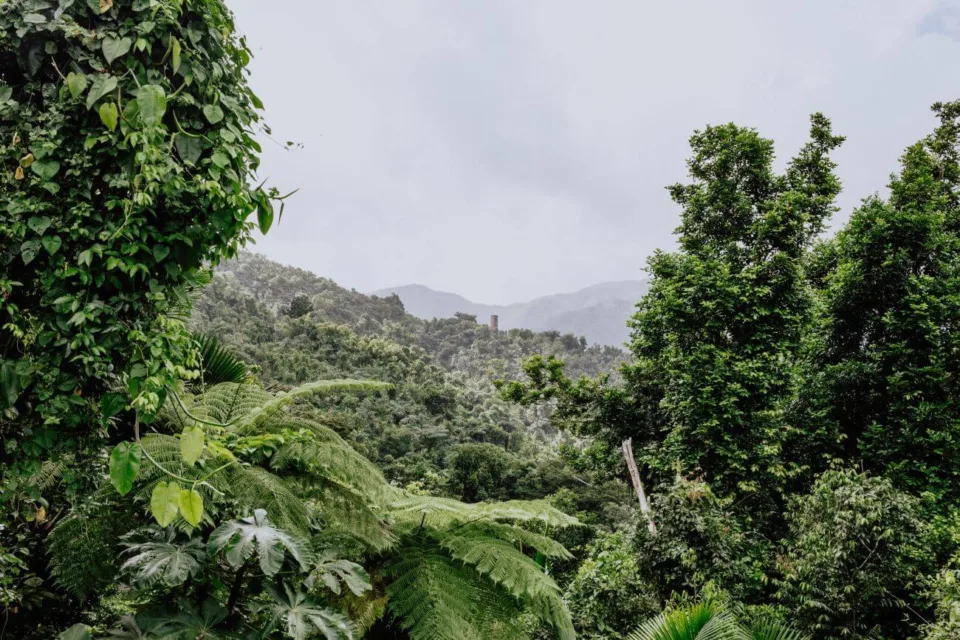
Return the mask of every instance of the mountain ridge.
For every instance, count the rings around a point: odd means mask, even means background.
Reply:
[[[370,294],[380,297],[398,296],[407,312],[424,319],[452,317],[457,312],[476,316],[482,321],[491,315],[499,315],[499,326],[504,329],[523,328],[538,331],[556,330],[565,333],[571,332],[586,336],[592,343],[620,346],[627,340],[629,333],[626,325],[635,305],[647,290],[646,280],[621,280],[597,283],[573,292],[540,296],[529,301],[503,305],[479,303],[455,293],[435,290],[425,285],[417,283],[380,289]]]

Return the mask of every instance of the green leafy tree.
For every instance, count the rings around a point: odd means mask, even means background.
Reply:
[[[941,122],[932,134],[908,148],[901,158],[900,172],[891,178],[889,198],[869,197],[854,213],[848,225],[814,256],[811,272],[822,294],[822,309],[816,323],[796,413],[799,430],[795,458],[817,471],[834,459],[841,458],[892,478],[897,486],[914,494],[931,491],[940,499],[960,496],[960,375],[960,125],[960,101],[932,107]]]
[[[312,312],[314,308],[313,305],[308,297],[303,295],[297,295],[291,300],[290,305],[283,310],[284,315],[286,315],[292,318],[298,318],[306,315]]]
[[[790,535],[784,556],[779,560],[783,577],[779,584],[779,598],[799,626],[817,638],[901,638],[910,636],[910,594],[912,583],[929,569],[929,556],[921,546],[923,530],[916,499],[895,489],[889,479],[869,476],[855,471],[829,471],[819,478],[811,492],[796,499],[789,513]]]

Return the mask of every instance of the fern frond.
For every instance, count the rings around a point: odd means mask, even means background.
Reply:
[[[58,484],[62,478],[64,473],[67,469],[67,464],[63,461],[44,461],[38,470],[29,477],[27,481],[28,485],[42,492],[47,490]]]
[[[302,472],[340,484],[379,500],[383,499],[388,485],[380,470],[365,457],[334,434],[327,436],[325,441],[319,441],[314,437],[288,438],[287,442],[278,449],[271,459],[271,468],[280,472],[294,466]]]
[[[548,536],[527,530],[515,524],[507,524],[482,521],[465,526],[464,528],[481,534],[506,540],[519,547],[521,551],[527,548],[534,549],[549,558],[569,560],[573,558],[572,554],[561,544]]]
[[[435,528],[444,528],[461,523],[485,520],[496,521],[500,520],[522,522],[537,521],[553,527],[565,527],[579,524],[576,519],[560,511],[545,501],[541,500],[467,504],[451,499],[414,495],[404,492],[397,492],[397,497],[392,501],[391,510],[399,525],[418,526],[422,524]]]
[[[484,640],[487,629],[496,621],[506,622],[515,618],[520,611],[515,601],[486,581],[470,568],[459,564],[436,547],[428,544],[403,547],[396,555],[396,561],[387,567],[387,573],[394,578],[387,590],[389,598],[388,608],[414,640]]]
[[[282,528],[303,536],[309,533],[312,514],[301,496],[297,495],[283,479],[262,468],[237,466],[226,470],[224,486],[234,499],[251,510],[261,508],[265,510],[272,521]]]
[[[340,485],[328,483],[313,494],[316,509],[325,526],[326,536],[331,540],[342,537],[352,540],[376,552],[382,552],[395,544],[396,540],[379,511],[370,505],[364,497]]]
[[[56,583],[79,600],[83,601],[91,597],[106,586],[115,576],[118,569],[115,563],[116,549],[121,536],[131,526],[125,518],[105,517],[105,513],[116,513],[114,509],[100,511],[94,504],[91,514],[74,513],[63,519],[51,532],[47,539],[47,549],[50,559],[50,571]]]
[[[321,380],[302,385],[287,392],[278,394],[245,416],[243,422],[260,424],[282,408],[299,398],[319,394],[339,392],[376,392],[390,389],[393,385],[381,382],[349,379],[336,379],[334,380]]]

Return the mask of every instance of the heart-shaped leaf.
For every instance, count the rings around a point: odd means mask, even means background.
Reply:
[[[0,103],[6,102],[12,98],[13,91],[11,87],[4,84],[0,84]]]
[[[108,37],[103,40],[102,49],[108,65],[118,58],[124,55],[130,51],[132,44],[132,39],[127,37],[121,38]]]
[[[194,465],[201,455],[203,450],[205,438],[202,430],[197,427],[187,427],[182,433],[180,439],[180,450],[183,460],[190,466]]]
[[[47,216],[36,216],[28,218],[27,224],[30,229],[39,235],[42,235],[51,224],[51,218]]]
[[[75,99],[79,97],[87,87],[88,81],[86,75],[82,73],[69,72],[66,79],[67,86],[70,92],[71,96]]]
[[[15,361],[0,361],[0,409],[5,409],[13,406],[20,394],[20,377],[16,370]]]
[[[35,160],[34,153],[28,153],[20,159],[19,163],[22,168],[28,168],[32,165]]]
[[[86,105],[89,110],[104,96],[116,89],[117,85],[117,78],[113,77],[108,74],[99,74],[93,81],[87,96]]]
[[[111,452],[109,466],[109,473],[112,484],[121,495],[125,495],[131,490],[141,464],[141,448],[134,442],[123,442],[115,446]]]
[[[224,116],[223,110],[217,105],[207,105],[203,107],[203,112],[208,121],[212,124],[215,124],[223,120]]]
[[[182,489],[179,494],[179,506],[180,512],[186,521],[193,526],[197,526],[202,518],[203,510],[203,500],[201,495],[195,490]]]
[[[144,85],[139,90],[137,96],[137,102],[142,122],[147,126],[153,126],[157,124],[161,121],[166,109],[167,100],[163,88],[157,85]]]
[[[178,133],[175,140],[175,144],[177,152],[185,163],[191,165],[196,165],[202,155],[203,149],[202,139],[195,136],[190,136]]]
[[[40,249],[40,243],[36,240],[29,240],[21,243],[20,251],[22,259],[25,265],[28,264],[34,260],[38,254]]]
[[[102,103],[99,109],[99,114],[101,121],[110,131],[114,131],[117,127],[119,115],[117,107],[113,102]]]
[[[163,261],[170,252],[170,248],[167,246],[158,244],[153,247],[153,254],[155,259],[158,263]]]
[[[62,241],[60,237],[56,235],[52,236],[44,236],[41,240],[42,245],[50,255],[54,255],[62,247]]]
[[[170,482],[159,482],[155,487],[152,493],[150,506],[152,514],[160,526],[165,527],[172,523],[176,517],[179,510],[180,488],[176,482],[172,481]]]
[[[31,169],[44,180],[49,180],[56,175],[60,168],[60,164],[58,161],[51,159],[45,159],[43,160],[37,160],[31,164]]]

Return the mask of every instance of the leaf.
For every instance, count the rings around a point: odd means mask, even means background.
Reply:
[[[22,167],[18,166],[15,171],[15,179],[19,181],[24,179],[25,175]]]
[[[102,104],[99,109],[99,115],[102,123],[111,131],[115,131],[118,123],[119,115],[117,107],[114,103],[110,102]]]
[[[127,406],[127,398],[125,394],[116,392],[106,393],[101,399],[100,406],[104,418],[110,418],[117,414]]]
[[[47,22],[47,18],[43,14],[35,13],[31,13],[23,16],[24,23],[33,24],[41,24]]]
[[[139,90],[137,96],[137,102],[143,123],[147,126],[153,126],[159,123],[162,119],[166,109],[167,99],[163,88],[157,85],[144,85]]]
[[[258,224],[262,233],[266,234],[271,227],[274,219],[274,210],[273,205],[268,196],[262,190],[257,193],[257,208]]]
[[[291,588],[289,584],[283,583],[283,593],[274,584],[266,584],[265,588],[274,600],[269,607],[273,614],[274,624],[281,621],[288,637],[298,640],[321,636],[328,640],[352,640],[359,637],[359,631],[351,620],[340,612],[323,607],[310,599],[306,593]],[[452,634],[445,637],[457,637]]]
[[[208,121],[212,124],[215,124],[224,119],[224,111],[217,105],[208,105],[203,106],[203,112]]]
[[[13,406],[18,398],[20,393],[20,379],[19,375],[16,371],[16,364],[12,361],[3,360],[0,364],[0,409],[8,408]]]
[[[88,81],[86,75],[82,73],[69,72],[66,79],[67,86],[70,92],[71,96],[75,99],[79,97],[87,87]]]
[[[38,175],[44,180],[49,180],[57,174],[60,168],[60,164],[58,161],[50,159],[43,160],[36,160],[31,166],[32,171]]]
[[[91,628],[84,624],[79,623],[72,626],[60,634],[58,636],[58,640],[91,640]]]
[[[159,482],[155,487],[152,493],[150,506],[152,514],[160,526],[165,527],[172,523],[176,517],[179,509],[180,487],[174,480],[169,482]]]
[[[132,574],[132,580],[139,586],[150,586],[158,582],[169,587],[175,587],[181,585],[189,578],[198,574],[205,555],[205,550],[202,541],[198,539],[189,540],[186,544],[173,543],[177,533],[169,532],[164,540],[139,543],[124,543],[128,548],[124,553],[131,555],[121,566],[121,571]]]
[[[172,43],[172,68],[174,73],[176,74],[180,68],[181,62],[181,46],[179,41],[175,38],[171,37]]]
[[[178,133],[175,140],[175,145],[178,153],[183,161],[187,164],[192,165],[196,165],[202,155],[203,149],[202,139],[195,136],[190,136]]]
[[[99,74],[93,81],[87,95],[86,106],[89,110],[103,97],[117,88],[117,78],[113,77],[108,74]]]
[[[44,236],[41,240],[42,245],[50,255],[55,255],[62,245],[62,241],[60,237],[56,235],[52,236]]]
[[[39,253],[40,247],[39,241],[35,240],[29,240],[22,243],[20,249],[21,256],[25,265],[26,265],[33,261]]]
[[[110,454],[109,469],[109,475],[112,484],[121,495],[126,495],[131,489],[138,473],[141,463],[141,450],[139,445],[133,442],[122,442],[114,447]]]
[[[190,489],[191,490],[184,489],[179,492],[179,508],[181,513],[186,521],[193,526],[197,526],[202,518],[203,512],[203,501],[202,497],[196,490]]]
[[[273,576],[280,570],[284,557],[284,549],[296,560],[302,569],[306,569],[311,556],[308,545],[294,536],[276,527],[267,517],[265,509],[257,509],[252,517],[229,521],[219,526],[211,535],[207,545],[212,554],[223,550],[227,561],[233,568],[238,568],[256,552],[261,570],[266,576]]]
[[[163,261],[170,252],[170,248],[165,245],[158,244],[153,247],[153,254],[155,259],[158,263]]]
[[[130,51],[132,44],[132,39],[127,37],[121,38],[107,37],[103,40],[102,47],[103,53],[108,65],[118,58],[124,55]]]
[[[199,427],[189,427],[183,430],[180,439],[180,451],[184,461],[190,466],[194,465],[201,455],[204,447],[204,433]]]
[[[13,91],[12,87],[4,84],[0,84],[0,103],[6,102],[12,98]]]
[[[20,159],[19,163],[20,167],[24,168],[29,168],[34,162],[35,158],[33,153],[28,153]]]
[[[27,226],[33,231],[39,235],[42,235],[51,224],[51,218],[47,216],[35,216],[28,219]]]

